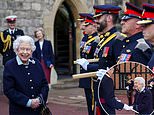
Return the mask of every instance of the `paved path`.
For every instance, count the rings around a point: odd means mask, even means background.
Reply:
[[[85,98],[84,95],[83,89],[76,87],[78,86],[78,82],[73,82],[65,81],[65,83],[63,82],[59,82],[57,86],[55,86],[51,89],[49,93],[49,97],[48,99],[49,101],[48,106],[51,110],[53,114],[54,115],[88,115],[87,111]],[[3,95],[0,95],[0,115],[8,115],[8,102],[7,98]],[[127,101],[126,97],[125,92],[118,92],[117,90],[117,97],[123,102],[127,103]],[[134,115],[134,113],[132,112],[128,112],[124,110],[120,111],[117,111],[117,115]]]

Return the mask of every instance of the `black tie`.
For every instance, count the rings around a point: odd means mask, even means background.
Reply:
[[[11,35],[13,35],[13,31],[11,31]]]

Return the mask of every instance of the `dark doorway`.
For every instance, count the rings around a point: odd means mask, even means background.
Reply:
[[[72,73],[74,73],[73,63],[72,63],[75,57],[75,47],[74,42],[76,41],[75,38],[74,23],[72,13],[68,6],[64,1],[59,8],[56,15],[54,29],[54,39],[55,57],[55,67],[57,71],[59,79],[64,78],[71,77]]]

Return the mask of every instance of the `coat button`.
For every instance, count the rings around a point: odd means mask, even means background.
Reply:
[[[30,82],[32,82],[32,79],[30,79]]]
[[[30,75],[30,73],[27,74]]]
[[[31,89],[34,89],[34,87],[31,87]]]
[[[132,51],[129,49],[127,49],[126,52],[129,53]]]
[[[31,96],[34,97],[34,95]]]
[[[127,44],[130,40],[126,40]]]
[[[28,68],[28,66],[25,66],[25,68]]]

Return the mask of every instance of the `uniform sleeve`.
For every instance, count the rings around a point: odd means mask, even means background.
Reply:
[[[23,35],[24,37],[24,31],[22,29],[20,33],[22,37]]]
[[[132,54],[131,57],[132,60],[130,61],[135,61],[141,63],[145,65],[148,65],[149,60],[150,61],[152,54],[151,50],[149,49],[148,49],[145,51],[144,52],[139,49],[134,49]]]
[[[97,71],[99,66],[98,63],[91,63],[87,65],[87,71],[93,72],[91,71]]]
[[[111,78],[107,78],[105,75],[105,79],[103,78],[104,81],[102,81],[101,86],[102,91],[103,91],[102,95],[104,98],[107,105],[112,108],[118,109],[122,109],[124,105],[123,103],[119,102],[115,99],[114,93],[114,89],[113,82]]]

